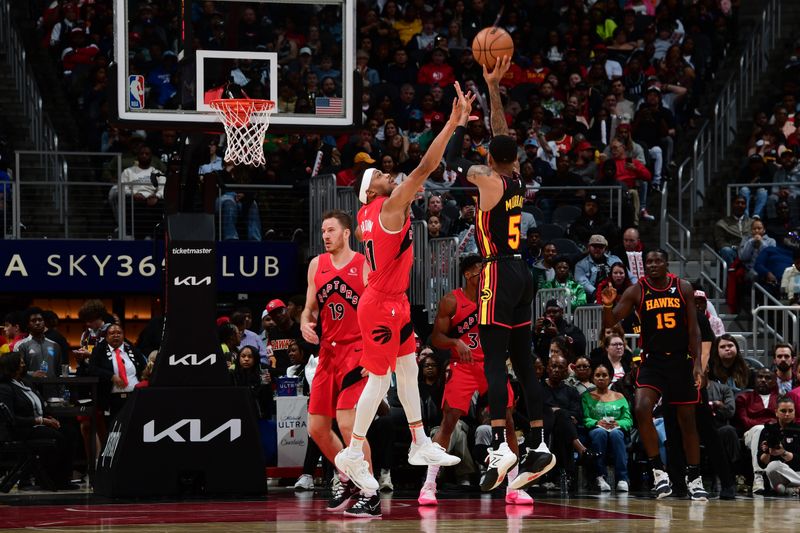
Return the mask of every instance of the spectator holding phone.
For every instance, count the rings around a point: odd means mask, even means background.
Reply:
[[[795,402],[786,395],[778,399],[775,414],[777,422],[765,425],[759,437],[760,444],[758,461],[760,466],[764,468],[773,490],[779,494],[798,495],[800,484],[800,426],[795,424]]]
[[[607,461],[610,455],[614,460],[617,492],[628,492],[628,487],[626,437],[633,424],[630,407],[626,398],[620,393],[610,389],[614,369],[606,362],[602,362],[593,369],[592,379],[596,389],[583,394],[581,398],[585,425],[589,432],[593,450],[596,454],[597,484],[601,492],[609,492],[611,488],[605,477]]]

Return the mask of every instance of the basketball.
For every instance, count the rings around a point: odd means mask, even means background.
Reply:
[[[504,29],[497,27],[488,27],[480,31],[475,37],[472,42],[472,52],[477,62],[485,66],[489,69],[493,68],[499,58],[505,55],[512,56],[514,51],[514,45],[511,36]]]

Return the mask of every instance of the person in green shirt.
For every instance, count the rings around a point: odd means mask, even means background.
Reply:
[[[617,492],[628,492],[627,452],[625,443],[626,435],[632,427],[632,419],[629,404],[623,395],[610,389],[612,370],[607,362],[600,362],[593,371],[593,379],[596,389],[581,395],[585,426],[589,431],[593,451],[598,454],[596,461],[598,475],[597,484],[601,492],[612,491],[605,477],[607,461],[609,453],[614,459]]]
[[[569,259],[565,256],[560,256],[555,259],[555,276],[553,280],[549,281],[544,281],[539,288],[541,289],[552,288],[566,288],[568,291],[569,301],[573,310],[577,307],[582,306],[587,304],[587,296],[583,287],[572,277]]]

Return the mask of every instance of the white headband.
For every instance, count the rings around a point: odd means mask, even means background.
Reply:
[[[375,168],[369,168],[364,171],[362,182],[360,186],[359,197],[359,201],[363,204],[367,204],[367,191],[375,174],[381,172]]]

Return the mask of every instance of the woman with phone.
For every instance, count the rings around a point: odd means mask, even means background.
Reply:
[[[631,411],[627,400],[622,394],[609,389],[614,371],[607,362],[602,362],[593,369],[593,382],[596,389],[581,395],[585,426],[589,431],[592,450],[596,453],[597,485],[601,492],[610,492],[611,488],[605,477],[609,453],[614,459],[615,475],[617,492],[628,492],[627,452],[625,442],[632,425]]]

